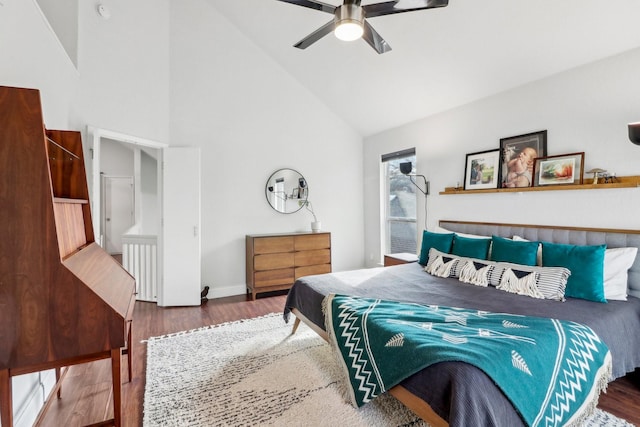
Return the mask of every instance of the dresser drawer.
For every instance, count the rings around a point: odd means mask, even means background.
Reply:
[[[280,253],[257,255],[254,258],[254,271],[271,270],[280,269],[285,268],[294,267],[294,253],[292,252],[290,253]]]
[[[331,272],[331,264],[323,264],[321,265],[314,265],[302,267],[297,267],[295,270],[295,278],[296,280],[301,277],[311,275],[322,274]]]
[[[253,243],[254,247],[254,253],[257,254],[282,253],[283,252],[294,252],[294,236],[284,236],[282,237],[263,237],[254,239]]]
[[[251,294],[251,299],[255,300],[257,295],[290,289],[297,278],[304,276],[328,273],[332,271],[331,262],[331,234],[327,232],[311,233],[300,233],[245,235],[247,292]]]
[[[329,264],[331,260],[330,249],[319,249],[317,250],[309,250],[307,251],[295,252],[295,267],[314,265],[321,264]]]
[[[294,268],[286,268],[284,269],[270,270],[264,271],[260,271],[255,273],[255,278],[254,282],[256,287],[264,287],[277,285],[292,284],[294,281]]]
[[[294,247],[296,251],[301,251],[317,249],[321,249],[330,248],[330,233],[321,233],[319,234],[310,234],[299,236],[295,236]]]

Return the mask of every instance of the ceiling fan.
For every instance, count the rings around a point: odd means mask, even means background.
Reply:
[[[336,6],[313,0],[277,0],[284,2],[329,13],[334,15],[334,19],[321,27],[293,46],[301,49],[305,49],[326,35],[333,31],[337,38],[346,41],[353,41],[362,37],[379,55],[392,50],[389,45],[373,28],[365,19],[386,15],[448,6],[448,0],[401,0],[389,1],[361,6],[361,0],[344,0],[342,5]]]

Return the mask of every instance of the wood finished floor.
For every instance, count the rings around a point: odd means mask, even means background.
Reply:
[[[142,422],[146,361],[146,345],[140,341],[152,337],[197,328],[208,325],[255,317],[274,312],[281,312],[284,305],[285,295],[261,298],[248,302],[244,296],[240,296],[211,300],[201,307],[177,308],[161,308],[152,303],[137,302],[134,313],[132,354],[133,376],[132,381],[122,383],[123,402],[123,426],[140,426]],[[109,360],[104,360],[71,367],[63,383],[61,400],[55,398],[40,425],[50,427],[75,427],[99,422],[112,416],[113,412],[111,398],[111,376]],[[609,384],[608,393],[601,396],[599,407],[640,427],[640,375],[633,374]],[[126,381],[126,360],[123,356],[123,379]]]

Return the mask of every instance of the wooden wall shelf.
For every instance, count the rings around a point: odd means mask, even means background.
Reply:
[[[534,187],[510,188],[485,189],[471,190],[458,189],[454,187],[447,187],[438,194],[443,195],[472,194],[489,193],[513,193],[537,191],[590,190],[599,190],[623,188],[635,188],[640,187],[640,176],[628,176],[624,177],[617,177],[616,182],[610,183],[600,182],[594,185],[592,179],[587,179],[584,184],[564,185],[554,185]]]

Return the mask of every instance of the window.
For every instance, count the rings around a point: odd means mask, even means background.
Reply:
[[[400,171],[400,163],[412,162],[412,169],[411,173],[415,173],[416,161],[415,148],[398,152],[382,155],[382,172],[384,209],[383,220],[383,253],[416,253],[417,243],[416,220],[416,188],[407,176]]]

